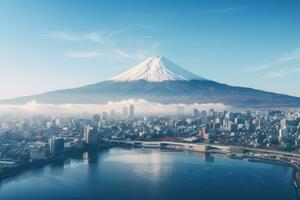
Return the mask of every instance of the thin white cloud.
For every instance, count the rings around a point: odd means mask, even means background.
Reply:
[[[63,57],[72,58],[90,58],[113,59],[123,59],[141,60],[146,58],[150,56],[157,55],[157,52],[160,45],[158,42],[153,42],[149,41],[149,39],[141,41],[137,40],[124,39],[120,40],[121,37],[115,37],[125,32],[132,31],[137,29],[137,27],[130,27],[132,28],[120,29],[112,31],[93,32],[78,34],[69,33],[65,32],[53,32],[45,36],[55,38],[61,40],[77,42],[80,41],[87,41],[95,43],[103,44],[95,49],[94,46],[92,51],[82,51],[79,49],[65,52]],[[134,51],[129,49],[133,49],[131,48],[136,47]]]
[[[72,58],[94,58],[100,55],[96,52],[89,51],[91,52],[67,52],[65,53],[65,57]]]
[[[282,78],[280,79],[288,77],[291,75],[299,74],[300,72],[300,68],[295,68],[293,69],[287,70],[283,70],[271,71],[267,74],[264,76],[262,77],[265,79],[269,79]]]
[[[70,41],[78,41],[80,40],[80,36],[69,33],[63,32],[53,32],[51,33],[44,36],[46,36],[58,39]]]
[[[45,36],[62,40],[71,41],[88,41],[97,43],[101,43],[110,42],[110,39],[115,36],[122,33],[138,29],[138,27],[131,27],[133,28],[119,29],[111,31],[106,31],[92,32],[77,34],[68,32],[60,31],[51,32],[50,34],[42,35]]]
[[[130,51],[116,47],[111,46],[112,49],[103,49],[96,51],[69,51],[64,53],[64,56],[68,58],[91,58],[112,59],[128,59],[135,60],[139,61],[151,56],[157,55],[159,45],[161,44],[157,43],[152,43],[154,44],[150,44],[148,48],[146,49],[134,51]]]
[[[124,51],[118,48],[117,49],[116,47],[115,52],[118,56],[122,58],[137,59],[144,59],[146,58],[145,54],[141,53],[137,52],[139,53],[133,53],[131,54]]]
[[[128,51],[118,48],[106,50],[92,51],[70,51],[65,53],[64,56],[68,58],[92,58],[111,59],[123,59],[142,60],[153,55],[157,55],[156,51],[157,45],[158,47],[157,43],[154,44],[149,47],[151,48],[141,51],[136,51],[132,52]]]
[[[267,63],[260,65],[257,66],[250,69],[250,71],[260,71],[272,68],[279,67],[279,65],[287,64],[288,62],[292,62],[299,61],[300,63],[300,49],[296,49],[296,50],[292,52],[279,57],[273,60],[268,63]]]
[[[152,43],[149,48],[145,49],[144,49],[141,51],[137,51],[132,53],[128,53],[127,51],[122,50],[119,48],[115,48],[114,50],[117,55],[122,58],[133,59],[137,60],[141,60],[151,56],[157,55],[158,49],[158,47],[161,45],[158,43]]]
[[[46,35],[46,36],[62,40],[69,41],[89,41],[98,43],[102,43],[106,41],[109,37],[110,36],[106,36],[103,34],[94,32],[82,34],[76,34],[64,32],[53,32],[51,33]]]
[[[84,35],[83,34],[83,38],[85,38],[85,39],[99,43],[101,43],[105,42],[106,38],[103,36],[97,33],[89,33]]]

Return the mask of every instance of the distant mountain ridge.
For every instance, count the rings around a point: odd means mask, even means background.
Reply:
[[[300,98],[291,96],[242,87],[237,87],[224,84],[203,78],[188,71],[163,57],[151,57],[140,64],[121,74],[109,80],[85,86],[72,89],[61,90],[30,96],[0,101],[0,103],[13,104],[22,104],[34,100],[38,102],[45,103],[59,104],[68,103],[87,104],[91,103],[100,104],[110,101],[118,101],[135,98],[142,99],[149,101],[167,104],[176,103],[184,103],[188,104],[195,103],[220,103],[235,107],[246,108],[296,107],[300,107]]]

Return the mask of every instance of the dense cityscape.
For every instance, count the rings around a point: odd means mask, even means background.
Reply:
[[[201,111],[195,108],[192,113],[185,113],[185,107],[178,106],[176,116],[140,116],[136,114],[134,105],[130,105],[121,111],[114,110],[82,118],[61,117],[37,115],[17,120],[10,120],[2,117],[0,121],[0,173],[2,177],[8,176],[16,172],[21,169],[25,169],[32,166],[45,164],[56,159],[62,159],[73,153],[86,151],[86,150],[103,148],[107,146],[108,141],[118,140],[123,141],[164,141],[186,143],[202,143],[254,148],[276,150],[295,153],[299,153],[300,137],[300,112],[267,111],[253,112],[249,111],[243,112],[231,112],[227,111],[217,112],[212,109],[208,111]]]

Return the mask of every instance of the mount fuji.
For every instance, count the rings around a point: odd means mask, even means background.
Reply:
[[[22,104],[34,100],[40,103],[62,104],[65,103],[90,104],[105,103],[109,101],[119,101],[127,99],[143,99],[152,102],[156,102],[165,104],[178,103],[192,104],[193,103],[219,103],[230,106],[240,108],[264,108],[287,107],[300,107],[300,98],[281,94],[273,93],[255,89],[242,87],[231,86],[201,77],[188,71],[164,57],[151,57],[121,74],[114,77],[108,80],[93,84],[77,88],[54,91],[32,96],[21,97],[13,99],[4,100],[0,101],[1,104]]]
[[[151,57],[149,58],[125,72],[112,78],[111,80],[116,81],[130,81],[145,80],[151,82],[174,81],[179,80],[183,81],[196,80],[205,80],[205,79],[188,71],[181,67],[164,57],[160,57],[159,56],[155,57]]]

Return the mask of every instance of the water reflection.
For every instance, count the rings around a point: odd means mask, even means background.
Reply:
[[[105,158],[104,162],[118,162],[123,164],[127,164],[131,166],[131,170],[135,173],[145,178],[150,179],[156,180],[160,178],[163,170],[163,174],[167,175],[169,173],[170,167],[169,169],[169,164],[173,162],[173,158],[164,154],[162,154],[160,150],[149,150],[145,149],[141,150],[132,150],[130,151],[126,150],[126,151],[118,149],[111,149],[109,152],[109,156]],[[165,164],[168,163],[168,165]],[[121,153],[119,152],[122,151]]]
[[[266,199],[279,200],[295,200],[294,191],[290,184],[292,172],[292,169],[284,166],[259,163],[250,163],[246,160],[241,160],[229,159],[224,156],[205,154],[162,151],[157,149],[121,149],[116,148],[101,152],[89,152],[67,159],[63,164],[60,162],[46,166],[40,169],[36,169],[30,170],[20,176],[12,178],[12,181],[3,183],[0,189],[0,199],[9,200],[21,200],[25,198],[33,200],[37,200],[44,199],[48,200],[67,199],[85,199],[96,200],[101,197],[112,200],[123,200],[142,199],[146,200],[159,199],[159,200],[170,199],[178,200],[185,199],[198,199],[196,198],[215,200],[223,199],[240,200]],[[251,195],[244,195],[251,193]]]
[[[63,160],[60,160],[53,162],[49,164],[49,172],[51,176],[58,176],[63,175],[65,166],[65,161]]]
[[[209,153],[206,153],[205,156],[205,162],[208,163],[214,163],[214,156]]]

